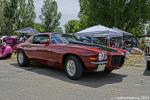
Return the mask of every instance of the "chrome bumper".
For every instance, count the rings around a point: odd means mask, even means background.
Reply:
[[[104,65],[108,63],[105,61],[101,62],[91,62],[92,64],[99,65]]]

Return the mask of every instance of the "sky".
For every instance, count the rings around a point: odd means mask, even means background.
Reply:
[[[79,4],[78,0],[56,0],[58,4],[58,8],[59,10],[62,14],[61,20],[60,21],[62,29],[64,25],[70,20],[74,19],[78,19],[78,14],[80,10]],[[41,14],[41,9],[43,4],[43,0],[36,0],[34,1],[35,3],[35,7],[36,15],[37,17],[35,21],[39,23],[40,21],[39,17]]]

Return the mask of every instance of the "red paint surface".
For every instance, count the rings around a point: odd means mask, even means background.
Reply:
[[[124,54],[119,49],[117,53],[111,52],[109,52],[103,51],[97,48],[93,47],[86,46],[74,44],[53,44],[50,42],[48,45],[44,44],[32,44],[32,38],[34,37],[30,37],[25,43],[20,43],[22,44],[17,45],[17,50],[22,49],[25,53],[27,57],[31,60],[42,63],[43,64],[47,64],[54,67],[60,68],[64,68],[64,64],[63,57],[65,57],[67,55],[74,55],[80,58],[82,61],[87,71],[95,70],[97,67],[97,65],[91,63],[92,61],[93,60],[89,59],[90,57],[95,58],[96,58],[95,62],[98,62],[98,56],[99,52],[104,52],[108,55],[106,67],[108,69],[117,69],[123,66],[113,65],[112,66],[111,59],[112,61],[112,56],[123,56]],[[48,34],[50,38],[52,33],[41,33],[44,34]],[[115,50],[117,50],[116,47]],[[51,41],[51,39],[49,40]]]

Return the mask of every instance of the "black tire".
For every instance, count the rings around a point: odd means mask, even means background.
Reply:
[[[150,70],[150,61],[147,61],[146,68],[148,70]]]
[[[66,59],[65,64],[65,71],[68,78],[73,80],[77,80],[81,78],[83,74],[84,70],[83,65],[81,61],[78,57],[74,56],[70,56]],[[72,75],[70,75],[67,69],[67,64],[70,62],[67,62],[71,60],[74,61],[75,67],[75,73]]]
[[[13,53],[8,53],[10,54],[7,54],[6,58],[11,58],[12,54]]]
[[[24,67],[29,66],[30,61],[29,60],[25,54],[23,50],[19,50],[17,53],[17,61],[19,66]],[[22,54],[23,58],[23,61],[21,61],[23,62],[19,61],[19,54]]]

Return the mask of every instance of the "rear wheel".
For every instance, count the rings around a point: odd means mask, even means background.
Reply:
[[[81,78],[83,74],[83,69],[84,71],[83,66],[83,65],[81,61],[78,57],[74,56],[70,56],[66,59],[65,66],[65,70],[67,77],[73,80],[77,80]]]
[[[20,66],[24,67],[29,65],[29,60],[25,54],[22,50],[19,50],[18,54],[17,52],[17,61],[19,65]]]
[[[145,69],[150,70],[150,61],[147,61],[147,65],[146,66],[147,68]]]

